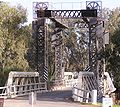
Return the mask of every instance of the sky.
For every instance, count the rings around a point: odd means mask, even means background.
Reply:
[[[71,6],[74,10],[76,7],[76,11],[79,4],[81,7],[82,8],[84,8],[84,6],[86,2],[87,1],[93,1],[95,0],[58,0],[60,1],[56,0],[2,0],[0,1],[8,2],[11,4],[9,5],[15,6],[19,4],[20,4],[25,8],[27,9],[28,17],[28,23],[31,23],[33,19],[33,2],[49,2],[50,6],[50,8],[56,8],[57,6],[57,9],[61,8],[61,7],[66,9],[67,7],[67,9],[70,8],[71,10]],[[118,7],[120,7],[120,0],[96,0],[98,1],[102,1],[102,7],[104,7],[112,9]],[[62,2],[64,3],[61,3]]]

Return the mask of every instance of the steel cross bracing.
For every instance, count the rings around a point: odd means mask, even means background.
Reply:
[[[97,54],[97,73],[96,71],[98,77],[99,75],[99,78],[102,73],[103,71],[103,60],[100,59],[101,56],[99,55],[101,55],[100,52],[103,51],[104,37],[104,30],[105,32],[104,24],[103,20],[99,20],[97,25],[96,28],[96,33],[97,37],[96,35],[97,40],[96,40]]]
[[[61,41],[63,41],[59,39],[62,39],[61,34],[63,32],[58,32],[60,33],[56,33],[56,38],[57,40],[55,46],[55,84],[59,85],[63,84],[61,82],[63,78],[63,77],[62,73],[63,75],[62,71],[62,67],[63,53],[63,46],[61,45],[63,45]]]
[[[96,23],[92,25],[89,24],[89,47],[88,45],[89,49],[89,63],[90,71],[92,72],[96,72],[96,66],[97,68],[96,64],[97,65],[96,61],[97,63],[97,59],[96,56],[97,58],[97,53],[96,40],[96,28],[95,30],[97,23]]]
[[[97,17],[97,10],[95,9],[91,9],[93,10],[86,10],[88,11],[84,10],[37,10],[37,16],[38,18],[43,17],[47,17],[62,18],[75,18],[90,17]]]
[[[81,10],[51,10],[51,13],[52,17],[56,18],[60,17],[61,18],[81,18]]]
[[[34,30],[33,37],[34,35],[33,39],[34,38],[36,42],[35,41],[36,52],[35,63],[36,71],[39,72],[39,73],[41,77],[41,81],[45,81],[44,78],[44,68],[47,68],[48,66],[48,56],[47,58],[48,53],[47,52],[48,48],[47,43],[49,42],[47,42],[48,40],[46,34],[47,36],[47,26],[45,24],[45,18],[42,18],[36,21],[33,21],[33,25],[32,23],[33,27],[33,32]]]
[[[63,27],[61,28],[65,27],[63,28],[67,27],[71,27],[71,22],[70,22],[72,18],[73,19],[79,19],[91,17],[97,17],[97,10],[95,9],[91,9],[93,10],[37,10],[37,18],[41,18],[44,17],[49,18],[54,21],[56,21],[56,27]],[[70,21],[68,21],[69,19]]]

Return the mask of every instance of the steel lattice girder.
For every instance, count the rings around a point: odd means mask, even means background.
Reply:
[[[46,66],[47,67],[46,61],[47,63],[46,59],[47,61],[46,54],[46,48],[47,48],[46,44],[45,40],[46,42],[46,34],[47,30],[46,32],[47,29],[45,25],[45,18],[42,18],[38,20],[33,22],[33,28],[34,34],[33,35],[36,42],[35,44],[36,52],[35,63],[36,61],[36,69],[38,73],[39,71],[39,73],[42,78],[43,81],[44,73],[44,67]]]
[[[95,9],[91,9],[93,10],[37,10],[37,17],[39,18],[44,17],[48,17],[51,18],[49,17],[60,18],[75,18],[90,17],[97,17],[97,10]]]
[[[92,72],[96,72],[97,65],[96,61],[97,63],[97,52],[96,39],[96,30],[97,22],[96,24],[89,27],[89,61],[90,71]]]
[[[58,43],[60,42],[61,34],[61,32],[60,32],[56,34],[56,38],[58,38],[60,39],[56,41],[55,48],[55,80],[59,80],[59,81],[63,78],[62,73],[62,61],[63,55],[62,57],[63,53],[62,55],[63,52],[62,47],[62,43]]]
[[[57,22],[56,20],[60,19],[62,20],[67,19],[65,20],[70,19],[85,19],[83,20],[84,22],[82,23],[85,23],[89,26],[87,26],[89,29],[89,39],[90,37],[89,42],[89,61],[90,71],[91,71],[95,72],[97,69],[97,52],[96,39],[97,39],[96,35],[96,31],[95,31],[98,24],[99,23],[96,23],[92,25],[89,24],[91,24],[90,20],[91,16],[93,18],[94,16],[97,20],[97,11],[96,7],[95,10],[92,6],[92,9],[82,10],[50,10],[44,9],[46,10],[39,9],[36,11],[37,15],[37,18],[49,18],[56,23],[57,23],[56,26],[57,28],[67,28],[63,25],[63,21]],[[86,18],[86,22],[85,20]],[[89,8],[89,5],[88,6]],[[61,26],[62,24],[62,27]]]

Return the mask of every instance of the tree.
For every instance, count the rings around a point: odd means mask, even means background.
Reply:
[[[88,34],[86,34],[86,32],[85,27],[83,31],[83,29],[80,29],[75,27],[71,29],[70,29],[66,31],[65,30],[64,37],[65,50],[66,56],[66,71],[75,71],[79,72],[84,70],[87,64],[88,60],[88,54],[87,56],[88,52]]]
[[[29,43],[31,36],[31,31],[30,33],[31,26],[24,25],[25,22],[27,22],[27,18],[26,11],[22,6],[18,5],[18,7],[12,7],[7,4],[3,2],[2,1],[0,8],[0,14],[1,12],[0,19],[0,75],[2,78],[2,80],[4,80],[3,78],[5,78],[6,79],[9,72],[9,71],[14,70],[18,70],[25,71],[29,68],[28,63],[24,57],[28,48]],[[1,82],[3,83],[5,82]]]
[[[109,71],[111,73],[114,80],[115,81],[113,81],[116,88],[120,88],[120,76],[119,78],[120,72],[120,41],[119,43],[120,39],[120,29],[117,29],[112,35],[111,39],[111,43],[106,49],[106,57],[107,67],[107,71]]]
[[[120,8],[117,8],[109,12],[109,19],[108,26],[107,26],[109,30],[110,38],[110,44],[106,46],[106,49],[104,55],[105,53],[106,63],[106,69],[111,75],[114,81],[113,80],[115,87],[119,89],[120,87],[120,76],[119,78],[120,72],[120,41],[119,43],[120,39]]]

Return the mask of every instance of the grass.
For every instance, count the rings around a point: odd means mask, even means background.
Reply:
[[[89,105],[89,107],[102,107],[100,103],[99,103],[96,105],[95,105],[91,103],[86,103],[82,102],[79,104],[85,105]]]
[[[96,105],[90,104],[92,103],[86,103],[82,102],[79,104],[85,105],[89,105],[89,107],[102,107],[102,105],[103,104],[99,103]],[[113,105],[113,107],[120,107],[120,105]]]
[[[120,107],[120,105],[113,105],[113,107]]]

